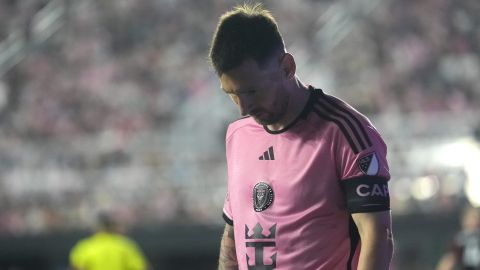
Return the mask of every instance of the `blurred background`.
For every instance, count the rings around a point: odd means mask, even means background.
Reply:
[[[221,213],[226,187],[224,137],[227,125],[238,117],[238,112],[221,90],[216,76],[207,61],[209,43],[220,14],[242,1],[224,0],[114,0],[0,0],[0,269],[67,269],[69,250],[78,239],[87,235],[99,210],[114,211],[146,254],[154,269],[215,269],[223,223]],[[387,142],[392,179],[390,185],[396,243],[395,269],[433,269],[454,234],[460,227],[459,216],[465,205],[480,206],[480,2],[476,0],[273,0],[264,2],[276,17],[288,49],[296,57],[298,74],[303,82],[320,88],[349,102],[369,117]]]

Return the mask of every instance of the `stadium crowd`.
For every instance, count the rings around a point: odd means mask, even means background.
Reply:
[[[94,219],[96,209],[113,208],[131,227],[173,222],[219,223],[225,187],[225,173],[223,153],[223,136],[226,123],[237,116],[220,93],[217,80],[206,60],[210,37],[219,14],[236,2],[221,0],[197,1],[146,0],[142,1],[85,1],[69,1],[65,25],[43,44],[33,47],[22,61],[0,78],[0,234],[20,234],[84,228]],[[431,132],[428,123],[438,115],[461,115],[469,118],[480,106],[480,5],[477,0],[370,1],[371,9],[344,1],[283,1],[264,1],[273,11],[284,34],[287,46],[297,58],[299,70],[308,81],[345,99],[380,123],[379,127],[392,143],[390,156],[393,176],[413,176],[404,165],[407,145],[396,143],[396,138],[406,133],[416,135]],[[28,27],[30,16],[50,1],[0,1],[0,38],[4,41],[13,30]],[[453,206],[465,196],[460,191],[448,197],[433,196],[431,206],[446,200]],[[414,130],[402,130],[402,123],[387,120],[410,116],[420,123]],[[409,207],[401,211],[420,211],[411,197]],[[435,130],[435,135],[451,134],[453,130]],[[384,115],[391,117],[382,122]]]

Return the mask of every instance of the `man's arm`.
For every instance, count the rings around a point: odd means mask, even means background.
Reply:
[[[235,246],[234,232],[234,228],[228,224],[226,224],[223,236],[221,242],[219,260],[219,265],[218,270],[238,270],[238,265]]]
[[[351,215],[358,229],[361,241],[361,247],[358,270],[387,270],[389,267],[393,253],[393,239],[391,225],[391,216],[390,211],[381,211],[383,212],[360,213],[355,213]]]
[[[457,262],[457,259],[454,253],[452,252],[447,252],[447,253],[443,255],[438,264],[436,268],[436,270],[451,270],[455,269],[455,266]]]

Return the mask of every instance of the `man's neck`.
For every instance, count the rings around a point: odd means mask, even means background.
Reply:
[[[290,98],[287,106],[287,110],[284,117],[277,123],[271,125],[267,125],[267,128],[272,131],[278,131],[283,129],[293,122],[300,114],[304,108],[309,98],[310,94],[307,87],[304,85],[296,78],[290,90]]]

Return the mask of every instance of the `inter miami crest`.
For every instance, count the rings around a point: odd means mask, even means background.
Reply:
[[[253,206],[255,211],[258,212],[264,211],[266,209],[271,205],[274,199],[274,194],[272,189],[267,183],[263,182],[259,182],[254,186],[253,191]]]

